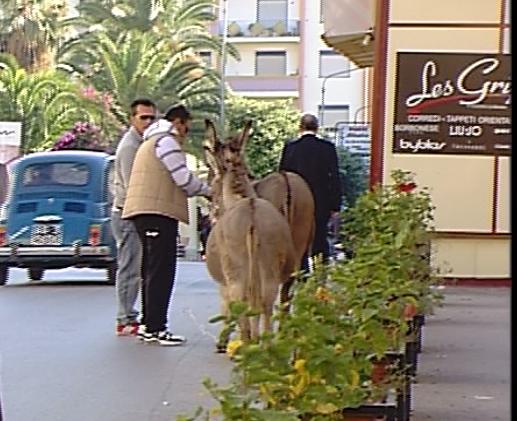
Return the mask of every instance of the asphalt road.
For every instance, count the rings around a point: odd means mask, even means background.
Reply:
[[[228,376],[230,364],[226,357],[215,353],[215,337],[220,326],[208,323],[209,318],[219,312],[218,290],[215,283],[211,281],[202,263],[182,262],[179,267],[177,287],[174,294],[170,317],[174,332],[187,336],[189,342],[183,347],[164,347],[141,343],[136,338],[116,337],[114,333],[115,307],[115,288],[104,285],[105,271],[99,270],[76,269],[49,271],[44,277],[49,280],[30,284],[26,280],[26,271],[13,270],[8,285],[0,289],[0,384],[4,421],[172,421],[179,413],[192,414],[199,404],[209,408],[212,402],[201,381],[207,376],[224,384]]]
[[[183,262],[179,266],[177,287],[174,294],[170,318],[174,331],[187,336],[188,342],[185,347],[169,348],[140,343],[135,338],[119,338],[114,335],[115,289],[104,284],[105,270],[71,270],[49,271],[46,275],[47,282],[27,283],[25,271],[13,270],[9,285],[0,288],[0,392],[5,421],[173,421],[179,413],[192,414],[199,404],[211,408],[213,402],[201,383],[206,376],[224,385],[232,366],[226,357],[214,353],[215,339],[219,326],[207,323],[210,317],[218,314],[219,302],[216,284],[211,281],[203,263]],[[510,421],[510,288],[452,288],[446,287],[444,305],[428,318],[424,330],[424,342],[413,392],[414,400],[411,421]]]

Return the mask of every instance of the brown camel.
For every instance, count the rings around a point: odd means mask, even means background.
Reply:
[[[213,195],[212,201],[213,205],[212,216],[215,220],[207,242],[206,262],[209,273],[220,285],[222,304],[222,314],[227,316],[229,303],[235,301],[245,302],[261,316],[250,318],[242,316],[239,322],[242,340],[256,339],[260,333],[260,322],[263,322],[263,331],[272,330],[271,318],[279,287],[283,283],[287,282],[296,267],[295,254],[288,223],[279,211],[268,201],[257,196],[249,180],[247,171],[241,152],[252,128],[249,122],[240,135],[229,139],[225,144],[218,140],[213,124],[206,120],[206,135],[205,146],[207,161],[214,176],[212,181]],[[224,350],[227,338],[221,338],[219,350]]]
[[[303,178],[296,173],[280,171],[272,173],[252,184],[258,196],[271,202],[287,219],[291,233],[295,250],[295,254],[297,265],[296,270],[300,269],[304,254],[310,250],[314,235],[314,201],[312,193],[309,187]],[[284,283],[281,288],[280,302],[284,304],[286,309],[290,298],[289,291],[295,279],[291,278],[288,282]]]

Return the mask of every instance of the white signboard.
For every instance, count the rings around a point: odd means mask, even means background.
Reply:
[[[22,127],[21,122],[0,122],[0,145],[20,146],[21,142],[21,133]]]
[[[352,154],[360,155],[365,157],[369,157],[370,153],[371,142],[370,127],[369,123],[355,123],[341,122],[336,125],[336,144],[341,147],[347,148]]]
[[[22,126],[21,122],[0,122],[0,163],[7,163],[11,161],[15,158],[19,156],[19,149],[21,142]]]

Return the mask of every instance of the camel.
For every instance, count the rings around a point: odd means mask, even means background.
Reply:
[[[208,164],[214,176],[211,182],[213,192],[211,216],[215,221],[207,241],[206,262],[209,273],[220,285],[222,315],[228,315],[230,303],[236,301],[245,302],[260,315],[256,317],[241,317],[239,321],[241,339],[245,341],[256,340],[262,331],[271,331],[273,310],[280,285],[288,281],[296,266],[296,259],[290,230],[287,221],[277,208],[270,202],[258,197],[250,182],[241,152],[251,130],[251,122],[247,123],[241,134],[223,143],[219,141],[213,124],[206,120],[206,131],[205,148]],[[221,337],[217,350],[222,351],[226,350],[227,337]]]
[[[263,178],[253,183],[254,189],[259,197],[263,198],[271,202],[284,216],[287,220],[289,225],[295,250],[295,256],[297,264],[297,270],[301,268],[302,260],[306,252],[309,252],[313,240],[315,227],[314,214],[314,201],[312,193],[309,187],[303,178],[296,173],[283,171],[272,173]],[[288,311],[289,291],[295,279],[290,277],[290,280],[282,285],[281,290],[280,301]]]
[[[315,205],[312,193],[309,187],[303,178],[297,174],[292,172],[281,171],[271,173],[262,179],[252,182],[252,186],[258,196],[271,202],[287,219],[291,233],[295,250],[295,255],[297,264],[296,270],[301,269],[302,264],[302,260],[305,254],[309,252],[314,236],[315,225],[314,216],[314,209]],[[281,285],[280,302],[285,310],[289,311],[290,290],[294,281],[294,277],[291,277],[288,282]],[[213,209],[213,218],[217,220],[217,205]],[[244,166],[244,149],[240,147],[240,152]]]

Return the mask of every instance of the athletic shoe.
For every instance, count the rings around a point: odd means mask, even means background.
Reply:
[[[163,346],[178,346],[182,345],[186,343],[186,338],[179,335],[175,335],[170,332],[166,331],[159,331],[161,332],[145,333],[143,335],[143,340],[147,343],[151,343],[156,342]]]
[[[142,324],[141,323],[138,327],[136,335],[137,338],[141,340],[145,340],[146,336],[150,335],[146,333],[146,326]]]
[[[116,328],[116,335],[119,336],[136,336],[138,332],[140,326],[138,322],[134,321],[127,324],[125,324],[117,323]]]
[[[119,336],[127,336],[128,334],[127,328],[128,326],[124,324],[117,323],[116,328],[116,335]]]
[[[129,335],[134,336],[136,336],[138,333],[140,328],[140,324],[136,321],[132,321],[128,326],[129,330]]]

